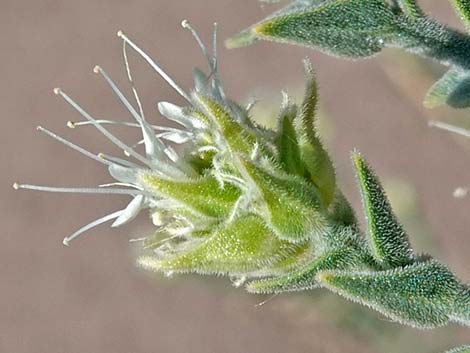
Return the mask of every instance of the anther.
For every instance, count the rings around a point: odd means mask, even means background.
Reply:
[[[67,125],[68,128],[73,129],[77,126],[76,125],[75,122],[71,121],[68,121],[66,125]]]
[[[54,88],[53,90],[54,94],[59,95],[60,95],[62,91],[61,88]]]
[[[16,181],[13,185],[13,187],[16,191],[17,190],[21,187],[20,186]]]
[[[183,28],[188,29],[190,28],[190,24],[188,20],[187,19],[183,19],[185,20],[182,20],[181,25]]]
[[[101,71],[102,70],[100,66],[98,65],[97,65],[93,68],[93,72],[96,74],[99,74]]]
[[[121,30],[120,29],[117,33],[117,36],[120,38],[122,38],[124,35],[123,31]]]

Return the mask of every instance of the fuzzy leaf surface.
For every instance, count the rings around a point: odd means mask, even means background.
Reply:
[[[305,61],[306,85],[304,99],[295,119],[294,123],[299,142],[299,147],[302,160],[309,175],[309,180],[316,186],[320,193],[325,206],[327,206],[332,202],[336,188],[336,180],[335,171],[331,160],[318,136],[316,125],[316,117],[318,101],[318,89],[313,68],[309,61]]]
[[[170,255],[160,259],[150,256],[144,256],[140,258],[139,263],[144,268],[155,271],[197,272],[195,273],[214,274],[247,275],[248,273],[262,271],[294,253],[305,244],[293,244],[274,237],[271,231],[260,217],[248,215],[238,219],[227,225],[222,225],[218,228],[206,239],[192,247],[187,248],[180,254]]]
[[[470,28],[470,1],[468,0],[451,0],[452,5],[453,5],[455,10],[467,28]]]
[[[384,40],[396,30],[395,16],[390,5],[380,0],[339,0],[335,1],[327,1],[309,6],[299,6],[277,14],[278,16],[271,17],[237,36],[227,42],[228,47],[235,47],[249,44],[258,39],[264,39],[282,42],[294,43],[317,47],[329,53],[341,56],[354,57],[368,57],[381,51],[384,46]]]
[[[367,222],[370,241],[371,250],[377,261],[386,268],[392,268],[407,265],[413,263],[413,253],[406,233],[401,225],[396,218],[385,193],[377,177],[365,160],[361,157],[359,153],[354,153],[352,158],[356,169],[362,196],[365,216]]]
[[[447,104],[452,107],[457,108],[466,108],[470,107],[470,71],[466,71],[456,67],[453,67],[438,81],[430,88],[425,98],[424,105],[428,108],[433,108]]]
[[[283,177],[276,176],[269,173],[259,167],[254,163],[248,160],[242,161],[244,167],[260,193],[264,204],[261,208],[260,213],[266,213],[267,222],[279,238],[295,242],[300,242],[316,236],[325,231],[327,224],[326,218],[321,211],[317,193],[314,187],[297,177],[284,175]]]
[[[331,269],[341,269],[349,267],[357,261],[357,253],[355,249],[347,248],[332,250],[320,256],[302,269],[292,272],[287,275],[268,279],[253,281],[247,285],[247,291],[254,293],[261,293],[266,294],[279,293],[291,291],[299,291],[311,289],[319,287],[316,276],[319,271]]]
[[[318,273],[317,279],[327,288],[353,301],[359,302],[376,310],[396,321],[413,326],[423,328],[430,328],[442,326],[453,320],[456,303],[463,287],[446,267],[434,261],[423,263],[417,263],[402,268],[379,272],[359,272],[335,271]]]

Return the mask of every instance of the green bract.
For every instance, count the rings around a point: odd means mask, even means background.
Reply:
[[[310,62],[304,63],[307,79],[305,98],[298,106],[285,97],[278,119],[278,128],[271,130],[257,125],[250,109],[227,98],[218,75],[216,58],[204,47],[211,72],[194,71],[195,88],[188,94],[166,75],[159,66],[125,35],[120,33],[123,43],[138,52],[187,102],[181,107],[165,102],[158,103],[160,114],[181,126],[177,129],[152,125],[146,120],[135,88],[136,108],[99,66],[94,71],[103,77],[136,122],[117,122],[95,119],[59,88],[54,90],[87,121],[71,123],[72,127],[88,124],[94,126],[131,158],[126,159],[89,152],[42,128],[50,136],[106,166],[116,182],[97,189],[67,189],[15,184],[15,187],[47,191],[124,194],[132,197],[127,207],[90,223],[65,239],[65,245],[90,228],[113,219],[115,227],[131,221],[141,210],[148,210],[155,227],[154,233],[142,239],[142,253],[137,263],[145,269],[167,274],[194,273],[230,276],[238,284],[246,283],[247,290],[256,293],[274,293],[324,288],[379,311],[390,319],[424,329],[454,322],[470,326],[470,288],[461,282],[443,265],[428,256],[417,256],[411,248],[408,236],[394,214],[377,176],[358,152],[352,156],[362,195],[368,235],[360,231],[353,211],[336,184],[333,164],[322,144],[316,128],[317,87]],[[274,18],[256,27],[256,33],[280,33],[298,23],[328,28],[321,34],[333,40],[320,43],[326,48],[338,41],[336,53],[368,56],[382,47],[381,39],[393,34],[397,9],[378,0],[316,2],[313,8],[303,1],[286,10],[282,22]],[[142,130],[143,153],[126,144],[106,129],[105,125],[114,123]],[[413,16],[420,17],[412,2],[400,2]],[[355,39],[357,46],[342,46],[341,38]],[[354,21],[348,21],[347,11],[353,11]],[[188,23],[184,22],[184,26],[193,32],[202,47],[201,42]],[[303,33],[308,40],[311,33]],[[129,64],[125,55],[130,80]]]
[[[451,66],[449,73],[434,86],[428,94],[425,103],[429,108],[447,103],[456,108],[465,108],[470,106],[468,95],[470,60],[470,36],[443,25],[426,15],[415,0],[298,0],[227,41],[227,47],[237,47],[250,44],[259,40],[266,40],[303,45],[317,48],[327,53],[348,58],[363,58],[373,56],[386,47],[397,47],[424,56],[429,57]],[[468,28],[470,21],[470,0],[451,0],[458,14]]]

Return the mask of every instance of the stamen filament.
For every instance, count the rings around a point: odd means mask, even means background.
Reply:
[[[68,127],[73,129],[74,128],[83,126],[99,124],[100,125],[120,125],[128,127],[141,128],[141,124],[124,121],[117,121],[102,119],[96,119],[94,122],[86,120],[87,121],[68,121],[67,124]],[[148,125],[156,131],[173,132],[177,132],[184,131],[174,128],[155,125]]]
[[[142,117],[135,109],[130,103],[114,82],[104,70],[99,66],[95,66],[94,70],[92,70],[96,73],[100,74],[106,81],[113,91],[118,97],[121,102],[127,109],[138,123],[142,124]]]
[[[58,187],[54,187],[35,185],[14,183],[13,188],[17,190],[20,189],[25,189],[39,191],[47,192],[68,193],[98,194],[106,194],[127,195],[131,195],[133,196],[143,194],[140,190],[125,189],[103,188],[78,188]]]
[[[106,129],[99,124],[92,116],[85,111],[74,101],[66,94],[59,88],[54,89],[54,93],[61,96],[65,100],[86,119],[94,123],[93,125],[110,140],[110,141],[136,159],[150,167],[154,166],[152,162],[136,152],[119,139],[112,134]]]
[[[123,41],[123,56],[126,70],[128,79],[130,84],[137,104],[143,121],[147,120],[145,118],[143,109],[139,95],[137,90],[132,76],[129,62],[127,54],[127,46],[125,41]]]
[[[183,89],[177,85],[175,81],[162,70],[156,62],[133,42],[120,30],[117,35],[131,46],[136,52],[140,54],[146,62],[171,86],[173,88],[184,98],[189,102],[191,102],[191,100],[187,93]]]
[[[192,35],[196,41],[198,45],[202,51],[208,62],[209,66],[211,70],[211,75],[214,71],[215,67],[214,63],[214,59],[209,53],[206,47],[198,34],[191,25],[189,21],[186,19],[181,22],[181,26],[185,29],[187,29]]]
[[[38,125],[37,130],[44,133],[50,137],[77,151],[81,153],[89,158],[106,165],[112,164],[98,156],[100,155],[96,155],[86,150],[79,146],[74,144],[58,135]]]
[[[140,169],[142,168],[138,165],[127,160],[116,157],[111,156],[103,153],[99,153],[98,156],[103,159],[111,162],[114,164],[116,164],[131,168]]]

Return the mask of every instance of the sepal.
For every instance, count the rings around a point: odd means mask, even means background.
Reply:
[[[368,229],[371,250],[377,262],[387,268],[392,268],[407,265],[412,263],[414,259],[413,253],[406,233],[394,214],[386,195],[376,175],[359,153],[355,152],[352,156],[358,179],[361,191],[364,211]]]
[[[150,192],[170,198],[196,212],[206,216],[218,218],[225,217],[232,211],[233,206],[241,194],[239,190],[233,186],[227,183],[222,188],[215,178],[208,176],[204,176],[196,179],[192,179],[181,181],[176,181],[161,177],[156,174],[148,172],[141,176],[142,183]]]
[[[294,242],[300,242],[320,236],[327,229],[328,223],[324,213],[319,199],[317,190],[310,184],[298,177],[287,175],[278,170],[277,175],[268,172],[249,159],[240,159],[243,167],[251,180],[255,192],[259,194],[261,200],[257,207],[259,212],[278,238]]]
[[[295,244],[281,240],[274,236],[271,231],[260,217],[253,215],[249,215],[238,218],[228,225],[222,224],[209,236],[192,244],[176,244],[172,252],[168,254],[163,254],[161,258],[154,256],[142,256],[138,261],[140,266],[149,270],[164,272],[194,272],[204,274],[218,274],[247,276],[248,275],[256,276],[263,275],[270,267],[297,252],[304,244]]]
[[[294,122],[299,143],[299,147],[302,160],[309,175],[309,181],[313,183],[318,189],[325,207],[327,207],[332,201],[335,193],[336,185],[336,179],[334,167],[330,158],[318,136],[318,132],[316,128],[316,114],[318,102],[318,89],[313,68],[309,61],[305,59],[304,64],[306,76],[306,86],[304,99],[296,117]]]

